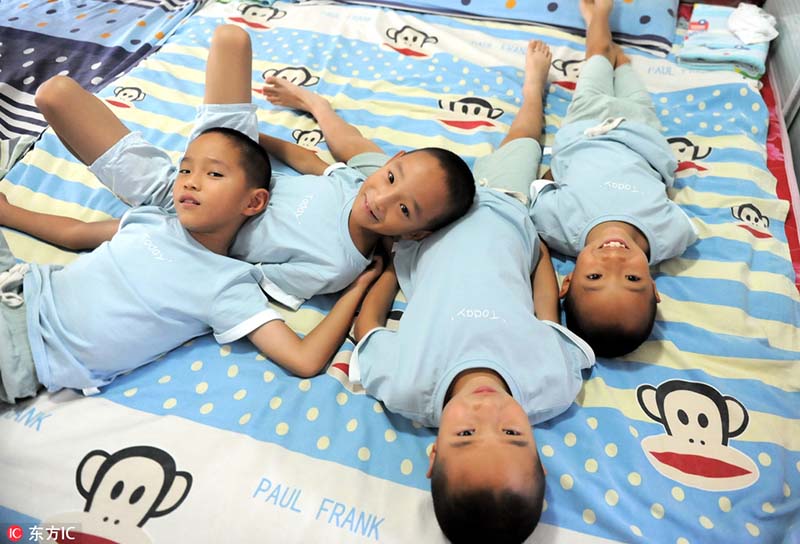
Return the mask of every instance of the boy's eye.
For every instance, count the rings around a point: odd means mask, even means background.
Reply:
[[[585,277],[590,280],[596,280],[601,278],[603,276],[600,274],[594,273],[586,275],[588,276]]]
[[[404,216],[408,218],[410,214],[409,210],[407,206],[403,204],[400,204],[401,212],[402,212]]]
[[[466,430],[460,431],[456,434],[459,436],[471,436],[474,434],[474,430],[473,429],[470,429]]]
[[[395,180],[394,175],[391,171],[388,174],[388,180],[390,184],[393,184]]]
[[[519,436],[522,434],[521,433],[515,430],[511,429],[503,429],[504,434],[512,436]]]
[[[190,173],[190,170],[186,168],[183,168],[179,169],[179,174],[184,175],[186,175]]]
[[[223,177],[223,174],[222,174],[218,172],[212,171],[207,174],[211,177]]]
[[[635,275],[626,275],[626,279],[629,281],[633,282],[637,282],[640,281],[641,278]]]

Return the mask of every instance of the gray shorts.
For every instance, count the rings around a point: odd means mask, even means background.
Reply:
[[[131,132],[119,140],[93,163],[89,168],[94,175],[121,200],[132,206],[150,205],[159,206],[169,210],[173,209],[172,194],[172,183],[177,167],[174,161],[166,151],[146,141],[140,132]],[[258,121],[256,115],[257,105],[248,104],[206,104],[198,107],[194,127],[186,145],[208,128],[225,127],[238,130],[258,143]]]
[[[17,399],[34,396],[41,386],[36,375],[35,368],[28,338],[26,307],[25,303],[21,301],[22,289],[19,276],[8,272],[17,263],[8,247],[4,236],[0,231],[0,294],[16,294],[14,303],[9,296],[0,299],[0,402],[14,404]]]
[[[582,67],[574,95],[561,126],[577,121],[586,120],[601,121],[605,119],[623,117],[627,120],[641,122],[661,132],[661,126],[650,95],[629,63],[614,69],[606,57],[594,54]]]

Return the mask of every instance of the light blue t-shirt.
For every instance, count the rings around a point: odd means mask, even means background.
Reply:
[[[263,273],[262,286],[269,295],[283,304],[295,309],[306,299],[318,294],[336,292],[346,287],[366,268],[370,260],[357,249],[349,233],[348,222],[352,205],[364,176],[360,171],[340,164],[335,168],[330,168],[325,176],[303,175],[275,175],[270,193],[270,201],[265,212],[247,222],[240,230],[231,249],[230,256],[252,262],[258,262]]]
[[[672,185],[677,164],[671,149],[659,132],[644,124],[625,121],[605,134],[589,137],[583,132],[600,121],[579,121],[565,126],[556,133],[551,166],[555,182],[544,185],[538,194],[532,194],[531,215],[538,233],[549,247],[567,256],[575,256],[583,249],[588,232],[598,224],[609,221],[622,221],[633,225],[643,233],[650,246],[649,263],[654,264],[679,255],[698,238],[690,219],[666,194],[666,188]]]
[[[268,304],[258,285],[259,271],[252,265],[212,252],[191,237],[174,216],[157,207],[140,207],[125,213],[116,236],[90,253],[83,255],[65,267],[32,264],[24,279],[29,339],[39,381],[51,392],[64,387],[86,389],[107,384],[116,376],[149,362],[186,341],[212,331],[218,343],[227,343],[241,338],[268,321],[282,318]]]
[[[367,175],[360,170],[338,163],[330,166],[323,176],[274,174],[270,190],[270,201],[265,212],[247,221],[239,231],[230,252],[230,256],[252,263],[261,263],[261,285],[271,298],[296,310],[304,300],[318,294],[336,292],[348,286],[369,264],[370,258],[361,254],[353,242],[347,225],[351,206],[361,184]],[[130,133],[119,141],[91,166],[92,172],[121,199],[133,206],[158,206],[174,213],[172,190],[177,168],[168,154],[142,139],[139,133]],[[235,129],[258,141],[258,127],[255,105],[249,104],[208,104],[198,107],[197,116],[189,142],[204,130],[214,127],[226,127]]]
[[[396,333],[382,327],[370,332],[358,345],[351,360],[351,378],[360,381],[368,393],[383,401],[388,409],[431,427],[438,426],[447,391],[457,374],[471,368],[487,368],[496,371],[506,382],[512,395],[526,411],[532,425],[551,418],[567,409],[576,397],[582,382],[581,370],[594,364],[594,355],[588,345],[558,324],[539,320],[534,315],[530,275],[539,257],[537,236],[526,207],[512,198],[490,189],[479,188],[476,203],[465,217],[419,242],[405,241],[397,244],[394,260],[399,283],[409,301]]]

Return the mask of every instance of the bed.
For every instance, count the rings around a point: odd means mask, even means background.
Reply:
[[[655,275],[662,298],[652,338],[623,359],[599,359],[569,411],[534,429],[547,477],[546,505],[532,542],[606,543],[611,542],[797,542],[800,529],[800,303],[788,240],[797,240],[785,191],[767,167],[768,108],[755,82],[735,73],[689,71],[676,64],[674,52],[682,37],[672,29],[667,39],[675,45],[665,57],[643,48],[626,48],[647,85],[681,165],[671,195],[696,225],[701,238],[683,256],[658,266]],[[2,534],[44,535],[63,542],[81,532],[120,542],[444,542],[433,515],[425,470],[435,433],[390,412],[346,379],[353,342],[347,340],[324,373],[308,380],[293,377],[259,354],[247,340],[219,346],[209,337],[199,337],[86,398],[66,390],[0,410],[0,523]],[[180,23],[158,51],[99,93],[128,125],[179,157],[202,93],[203,71],[210,35],[217,24],[234,21],[250,31],[254,50],[253,88],[263,132],[317,149],[322,158],[331,159],[311,117],[269,106],[258,92],[264,74],[281,74],[330,98],[342,116],[389,152],[429,145],[447,146],[471,162],[500,142],[520,104],[524,46],[530,38],[544,39],[555,52],[546,107],[545,151],[564,117],[583,54],[583,37],[560,28],[525,23],[503,13],[502,21],[462,12],[432,13],[379,6],[324,2],[258,4],[210,3]],[[50,129],[10,172],[0,186],[11,201],[36,210],[92,220],[119,216],[127,209],[68,154]],[[6,228],[4,233],[19,259],[66,264],[76,255]],[[294,313],[276,305],[294,329],[305,334],[331,308],[334,297],[316,296]],[[146,96],[132,104],[118,104],[115,87],[139,88]],[[405,303],[400,293],[390,316],[400,320]],[[573,266],[568,259],[554,258],[559,275]]]
[[[69,75],[93,92],[106,86],[159,46],[174,30],[179,23],[203,4],[202,0],[131,0],[123,2],[110,2],[102,0],[82,0],[75,2],[60,0],[32,0],[3,5],[0,24],[0,175],[4,174],[31,145],[47,126],[33,101],[35,90],[43,81],[57,74]],[[131,88],[117,92],[120,101],[132,103],[142,99],[142,94]]]

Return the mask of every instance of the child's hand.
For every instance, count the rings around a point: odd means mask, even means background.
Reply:
[[[4,225],[4,219],[7,214],[7,211],[10,205],[5,194],[0,192],[0,225]]]
[[[384,269],[384,265],[385,261],[383,256],[379,255],[375,255],[369,266],[353,281],[353,287],[363,288],[366,289],[380,276]]]

